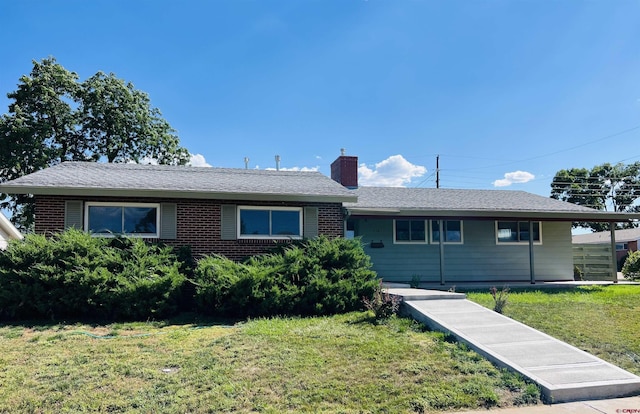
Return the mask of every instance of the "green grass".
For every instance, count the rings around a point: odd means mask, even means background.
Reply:
[[[504,314],[586,351],[640,376],[640,285],[615,285],[613,286],[584,286],[565,290],[525,291],[510,291]],[[468,298],[489,308],[493,308],[493,300],[489,293],[470,292]]]
[[[0,412],[165,412],[170,413],[199,412],[328,412],[335,413],[390,412],[426,412],[538,403],[538,389],[515,375],[498,369],[466,347],[451,342],[442,334],[424,331],[420,325],[407,319],[393,318],[382,324],[372,323],[368,313],[353,313],[331,317],[259,319],[229,326],[209,325],[199,326],[183,323],[127,323],[104,326],[81,325],[26,326],[0,325]]]

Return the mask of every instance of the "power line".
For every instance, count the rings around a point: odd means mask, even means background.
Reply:
[[[622,163],[629,160],[636,158],[640,158],[640,154],[636,155],[635,155],[624,159],[617,162],[618,163]]]
[[[414,186],[415,188],[419,187],[435,175],[435,171],[425,178],[420,182]]]
[[[463,169],[458,170],[461,171],[465,171],[498,167],[509,165],[517,163],[530,161],[569,151],[586,146],[609,139],[614,138],[619,136],[633,131],[640,130],[640,124],[635,126],[600,138],[585,143],[563,149],[552,152],[529,158],[498,164],[487,166]]]

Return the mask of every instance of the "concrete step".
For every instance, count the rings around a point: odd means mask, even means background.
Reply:
[[[640,395],[640,377],[626,371],[590,354],[516,321],[456,295],[445,295],[446,298],[429,297],[429,293],[417,292],[404,292],[394,289],[389,292],[403,297],[402,311],[433,329],[449,333],[497,365],[518,372],[538,384],[546,401],[552,403],[623,397],[636,395]],[[412,299],[425,296],[430,298],[426,299]]]
[[[466,299],[466,295],[462,293],[434,290],[407,288],[388,288],[384,290],[390,292],[390,294],[403,297],[403,301],[406,301],[448,299]]]

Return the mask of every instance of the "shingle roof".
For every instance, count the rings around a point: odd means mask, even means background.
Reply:
[[[624,221],[630,219],[640,219],[640,214],[627,214],[604,212],[520,191],[440,189],[377,187],[361,187],[355,190],[349,190],[319,172],[281,171],[128,164],[116,164],[81,162],[67,162],[0,184],[0,192],[16,194],[135,197],[200,198],[268,201],[342,202],[352,215],[417,215],[439,217],[465,217],[494,218],[509,217],[549,219],[576,221]]]
[[[8,193],[79,195],[152,196],[187,198],[207,198],[303,201],[319,201],[332,202],[355,201],[355,195],[344,187],[319,172],[300,172],[176,166],[78,162],[66,162],[25,176],[12,181],[0,184],[0,191]]]
[[[610,231],[606,231],[602,232],[597,232],[571,236],[573,243],[595,244],[610,243],[611,239]],[[615,241],[621,243],[632,241],[640,240],[640,228],[635,228],[631,229],[615,230]]]
[[[353,191],[358,197],[357,202],[350,202],[343,204],[351,213],[363,215],[372,214],[377,215],[388,214],[474,217],[512,217],[558,219],[571,219],[582,220],[588,217],[605,220],[616,219],[625,220],[622,216],[593,209],[521,191],[495,190],[442,189],[383,187],[361,187]],[[634,218],[640,218],[637,213]]]

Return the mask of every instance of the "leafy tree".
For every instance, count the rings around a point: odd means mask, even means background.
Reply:
[[[137,162],[153,159],[162,164],[186,164],[189,159],[189,151],[179,145],[178,137],[157,108],[151,107],[148,95],[112,74],[97,73],[81,83],[77,74],[66,69],[53,58],[48,58],[38,62],[34,60],[31,74],[20,78],[17,90],[6,94],[11,101],[7,113],[0,116],[0,182],[14,179],[65,161]],[[34,220],[34,208],[32,196],[26,195],[10,196],[0,193],[0,208],[11,210],[13,222],[23,229],[31,228]]]
[[[557,199],[600,210],[619,212],[640,212],[640,163],[636,162],[628,165],[620,163],[614,165],[607,163],[593,167],[592,169],[574,168],[567,170],[561,170],[557,172],[551,184],[551,197]],[[573,227],[588,227],[595,231],[603,231],[608,229],[608,223],[586,222],[576,222]],[[630,222],[627,227],[634,226]]]
[[[112,74],[107,75],[100,71],[83,83],[80,92],[81,105],[79,109],[83,136],[92,146],[93,153],[105,157],[108,162],[120,162],[139,161],[145,158],[153,158],[161,164],[185,164],[189,159],[189,154],[186,149],[179,147],[177,137],[167,121],[162,118],[159,109],[151,107],[148,95],[135,89],[132,83],[126,83]]]

